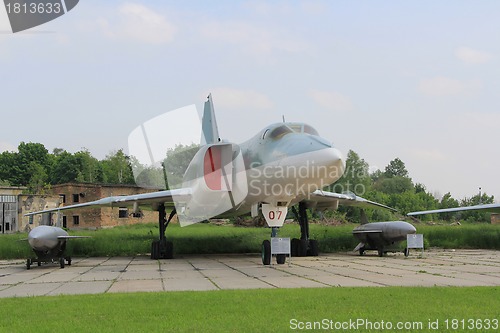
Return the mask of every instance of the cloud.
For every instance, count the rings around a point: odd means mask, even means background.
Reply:
[[[331,91],[311,90],[308,94],[317,104],[326,109],[336,112],[345,112],[352,111],[354,108],[352,103],[350,99],[340,93],[335,91]]]
[[[419,84],[418,88],[420,92],[426,95],[433,96],[453,96],[465,94],[468,95],[474,95],[481,89],[482,85],[481,81],[478,80],[462,81],[440,76],[428,79],[422,79]]]
[[[473,128],[473,129],[478,129],[477,137],[476,135],[473,140],[479,141],[484,140],[485,137],[492,136],[492,137],[496,135],[496,130],[500,121],[500,114],[492,112],[465,112],[458,115],[454,118],[454,124],[460,128],[465,130]]]
[[[267,26],[259,26],[254,23],[239,21],[222,22],[218,21],[208,23],[201,26],[201,35],[205,38],[211,39],[218,43],[224,43],[236,45],[246,52],[250,52],[253,54],[266,56],[275,51],[281,51],[293,53],[304,51],[307,49],[304,42],[298,40],[288,32],[277,29]]]
[[[418,149],[413,152],[413,156],[417,158],[422,161],[429,162],[442,162],[446,160],[447,160],[447,158],[445,154],[438,150],[434,149]]]
[[[133,40],[150,44],[164,44],[172,41],[177,30],[175,26],[169,22],[161,15],[143,5],[130,3],[125,3],[118,8],[118,15],[116,19],[112,21],[102,18],[97,21],[98,26],[107,37],[115,39]]]
[[[268,109],[272,108],[273,104],[269,98],[264,94],[257,92],[253,90],[241,90],[232,88],[224,87],[219,87],[211,90],[212,96],[213,94],[214,104],[223,108],[232,109],[250,108],[259,110]],[[202,97],[205,98],[206,94]]]
[[[491,54],[466,47],[460,47],[455,50],[455,55],[457,58],[465,63],[470,64],[483,64],[489,62],[493,57]]]

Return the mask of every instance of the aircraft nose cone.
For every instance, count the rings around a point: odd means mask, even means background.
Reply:
[[[31,247],[36,250],[42,251],[46,251],[52,249],[58,244],[57,235],[53,234],[53,230],[49,227],[43,226],[39,226],[30,231],[28,235],[28,241]]]
[[[416,228],[412,225],[408,223],[406,223],[404,229],[404,230],[406,233],[407,234],[415,234],[416,232]]]
[[[331,147],[324,149],[324,160],[323,164],[330,170],[330,172],[334,177],[333,181],[338,180],[344,174],[345,166],[345,162],[343,158],[342,153],[336,148]]]

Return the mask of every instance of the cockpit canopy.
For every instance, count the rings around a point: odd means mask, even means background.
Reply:
[[[303,123],[284,123],[272,128],[266,129],[262,137],[263,139],[270,138],[275,140],[280,138],[287,134],[292,133],[304,133],[312,135],[319,136],[319,133],[311,126],[307,124]]]

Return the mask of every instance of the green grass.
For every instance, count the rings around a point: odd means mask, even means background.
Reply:
[[[184,228],[174,224],[169,227],[167,233],[169,239],[174,242],[174,254],[239,253],[260,253],[261,241],[270,237],[270,228],[237,227],[230,225],[218,225],[201,223]],[[158,237],[158,228],[156,224],[144,224],[138,225],[124,226],[94,231],[82,230],[69,232],[73,235],[88,235],[93,237],[88,239],[72,240],[68,242],[68,250],[70,254],[77,256],[127,256],[150,253],[150,242]],[[423,233],[426,247],[500,249],[500,226],[484,224],[471,224],[459,226],[435,226],[417,225],[417,233]],[[353,224],[337,226],[328,226],[316,224],[310,224],[310,237],[319,241],[320,252],[325,253],[351,250],[359,243],[352,235],[352,229],[357,225]],[[26,234],[0,235],[0,259],[24,258],[31,255],[31,250],[27,243],[17,241],[22,238],[26,238]],[[295,238],[299,236],[299,227],[295,223],[285,225],[279,232],[279,236]]]
[[[446,329],[445,319],[499,319],[500,295],[498,287],[455,288],[451,287],[413,288],[394,287],[380,288],[367,288],[280,289],[276,290],[232,290],[197,292],[138,293],[19,298],[1,299],[3,314],[0,318],[0,331],[8,332],[156,332],[291,332],[290,321],[294,319],[301,322],[312,322],[326,319],[338,322],[361,319],[376,322],[421,322],[424,329],[402,330],[408,332],[429,332],[428,322],[439,320],[439,332],[472,332],[476,330]],[[382,332],[382,330],[370,330],[362,326],[357,330],[346,330],[346,332]],[[397,332],[394,328],[383,332]]]

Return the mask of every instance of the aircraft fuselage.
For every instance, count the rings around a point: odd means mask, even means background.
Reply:
[[[226,217],[250,213],[255,205],[262,203],[278,206],[289,206],[307,198],[309,194],[335,182],[343,175],[345,166],[340,151],[333,147],[332,143],[323,138],[309,125],[301,123],[277,123],[267,127],[252,138],[240,145],[223,142],[201,148],[191,162],[186,172],[183,187],[190,187],[199,197],[192,201],[197,204],[203,201],[203,205],[188,205],[186,209],[187,215],[195,216],[205,214],[212,217]]]

